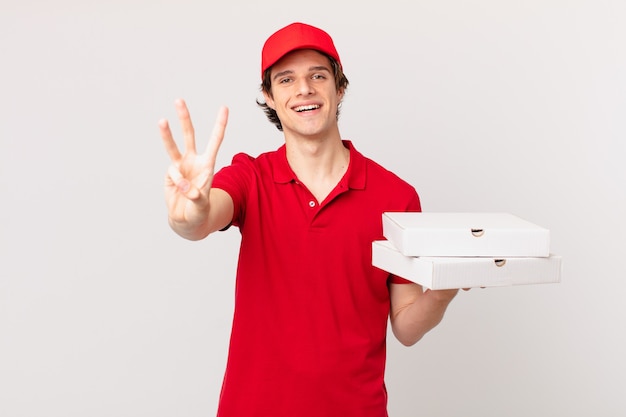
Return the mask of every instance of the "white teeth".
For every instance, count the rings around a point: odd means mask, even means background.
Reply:
[[[295,108],[295,111],[299,112],[316,109],[320,107],[319,105],[308,105],[304,106],[299,106]]]

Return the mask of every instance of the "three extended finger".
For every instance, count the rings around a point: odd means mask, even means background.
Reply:
[[[228,119],[229,111],[228,107],[222,106],[219,110],[211,136],[208,144],[205,153],[211,166],[214,166],[219,148],[223,140]]]
[[[162,139],[166,150],[168,154],[173,162],[177,162],[181,157],[179,150],[174,140],[167,120],[163,119],[158,124]]]
[[[176,99],[175,105],[177,112],[181,125],[183,133],[184,140],[186,152],[196,152],[195,135],[194,129],[191,120],[189,112],[185,102],[181,99]]]

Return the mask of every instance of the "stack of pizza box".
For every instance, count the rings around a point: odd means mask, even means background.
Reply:
[[[390,273],[417,283],[429,289],[446,289],[503,286],[560,282],[562,267],[561,257],[550,253],[550,230],[509,213],[456,213],[434,212],[385,212],[382,219],[384,239],[372,242],[372,265]]]

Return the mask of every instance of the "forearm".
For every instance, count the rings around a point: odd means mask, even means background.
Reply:
[[[233,203],[231,198],[225,191],[218,189],[211,189],[209,196],[209,204],[203,207],[188,202],[186,209],[182,215],[175,216],[172,212],[169,213],[168,220],[170,227],[180,236],[189,240],[199,240],[205,238],[210,234],[225,227],[231,222],[233,213]]]
[[[174,220],[172,217],[168,217],[168,222],[173,231],[182,237],[189,240],[195,241],[203,239],[211,233],[208,222],[208,217],[202,222],[198,223],[194,223],[183,220],[181,221]]]
[[[427,290],[422,293],[420,289],[409,302],[393,310],[391,318],[392,329],[395,336],[401,343],[407,346],[411,346],[417,342],[428,332],[438,325],[443,318],[446,310],[448,306],[458,291],[454,290],[437,291]]]

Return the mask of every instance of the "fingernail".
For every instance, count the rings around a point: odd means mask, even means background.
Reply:
[[[177,184],[177,188],[182,192],[185,193],[189,190],[190,186],[190,183],[186,180],[182,180]]]

